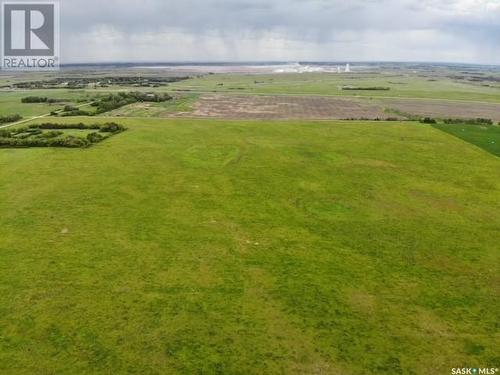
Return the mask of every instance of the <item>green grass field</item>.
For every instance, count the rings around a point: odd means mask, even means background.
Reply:
[[[90,100],[90,95],[86,92],[82,90],[63,90],[16,90],[0,92],[0,114],[5,115],[19,114],[22,116],[27,118],[46,114],[61,109],[67,104],[76,105],[80,105],[84,103],[78,103],[79,100]],[[67,99],[67,103],[57,103],[53,104],[43,103],[21,103],[22,98],[34,96],[46,97],[56,99]]]
[[[112,111],[105,114],[105,116],[118,117],[166,117],[166,116],[181,112],[191,112],[195,103],[199,96],[195,94],[180,95],[176,94],[172,100],[164,102],[154,103],[135,103]]]
[[[415,123],[355,122],[240,122],[189,120],[118,120],[130,130],[86,150],[38,149],[0,151],[0,374],[449,374],[453,367],[498,366],[500,308],[498,294],[500,203],[500,159],[436,128]],[[106,121],[80,118],[74,121]]]
[[[462,125],[444,124],[440,123],[435,125],[434,127],[457,137],[465,141],[475,145],[495,155],[500,157],[500,125],[484,126],[460,124]]]

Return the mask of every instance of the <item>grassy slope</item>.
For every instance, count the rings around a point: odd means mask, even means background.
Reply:
[[[180,89],[188,89],[203,92],[213,92],[211,91],[238,93],[323,95],[348,96],[420,98],[477,101],[500,102],[500,88],[487,87],[459,82],[446,78],[440,78],[436,81],[430,82],[425,78],[409,75],[353,74],[349,75],[339,74],[308,73],[306,74],[242,75],[234,75],[226,74],[205,76],[184,81],[173,84],[169,87]],[[338,88],[345,85],[349,85],[357,87],[366,87],[377,86],[390,87],[391,91],[343,91]],[[223,87],[218,85],[224,83]]]
[[[41,149],[0,151],[0,373],[32,374],[129,373],[235,373],[246,374],[279,373],[405,374],[448,373],[453,366],[483,366],[498,363],[499,336],[495,334],[499,319],[498,290],[498,228],[500,224],[500,164],[498,159],[434,128],[417,124],[335,122],[285,123],[201,121],[122,120],[131,130],[88,150]]]

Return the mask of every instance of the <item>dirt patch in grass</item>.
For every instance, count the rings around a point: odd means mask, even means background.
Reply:
[[[371,313],[375,309],[376,303],[376,299],[374,296],[359,290],[355,290],[350,294],[349,299],[349,303],[352,309],[357,312],[364,313]]]
[[[462,118],[466,119],[479,118],[488,118],[496,121],[500,121],[500,104],[492,103],[464,102],[459,102],[435,100],[416,100],[394,99],[380,101],[385,107],[403,113],[407,113],[415,116],[443,118]]]
[[[384,111],[382,106],[359,100],[338,98],[307,96],[266,96],[232,95],[211,94],[201,96],[194,106],[194,111],[188,116],[215,118],[238,119],[386,119],[388,115]]]

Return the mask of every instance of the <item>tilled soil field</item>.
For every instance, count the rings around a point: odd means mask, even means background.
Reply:
[[[200,97],[194,107],[194,112],[187,114],[182,114],[188,116],[233,119],[384,119],[390,116],[384,110],[382,106],[359,100],[328,97],[306,96],[261,96],[209,94]]]

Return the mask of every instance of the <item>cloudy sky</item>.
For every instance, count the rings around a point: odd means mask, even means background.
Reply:
[[[62,57],[65,63],[130,61],[134,62],[187,61],[346,61],[431,61],[500,64],[500,0],[220,0],[61,0],[61,39]]]

